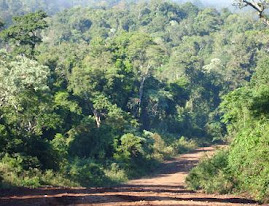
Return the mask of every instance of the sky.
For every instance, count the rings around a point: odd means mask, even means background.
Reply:
[[[223,7],[232,7],[232,5],[234,1],[235,0],[199,0],[200,2],[206,6],[210,6]],[[198,1],[196,0],[191,0],[194,1]]]
[[[228,7],[232,8],[233,7],[232,4],[234,1],[235,0],[174,0],[172,1],[179,2],[185,2],[190,1],[196,4],[197,6],[197,2],[201,2],[205,7],[207,6],[211,6],[219,8]],[[58,2],[65,3],[72,1],[73,0],[57,0]],[[98,0],[92,0],[92,2],[98,2]],[[102,0],[105,2],[106,2],[106,0]],[[112,1],[113,3],[113,0],[109,0]],[[84,0],[81,0],[79,1],[82,1]],[[117,2],[117,0],[114,1]],[[77,0],[76,1],[80,2]],[[100,1],[101,3],[101,0]],[[199,6],[199,3],[198,4]]]
[[[233,2],[233,0],[199,0],[202,2],[203,4],[203,2],[208,4],[212,4],[217,5],[215,4],[231,5]]]
[[[236,10],[234,6],[232,6],[232,3],[236,0],[173,0],[171,1],[180,2],[188,2],[188,1],[192,2],[197,5],[200,5],[201,2],[204,7],[217,7],[215,8],[220,9],[226,7],[233,11]],[[107,2],[108,0],[54,0],[57,2],[62,5],[65,4],[70,5],[70,2],[74,1],[77,2],[96,2],[94,3],[103,2]],[[109,0],[111,2],[117,2],[121,0],[119,0]],[[137,1],[135,0],[126,0],[129,1]],[[151,1],[149,0],[144,0],[147,1]]]

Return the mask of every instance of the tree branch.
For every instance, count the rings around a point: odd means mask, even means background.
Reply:
[[[242,8],[243,7],[249,6],[251,7],[258,12],[259,17],[265,24],[269,25],[269,20],[267,16],[263,14],[265,13],[264,12],[266,8],[264,4],[265,3],[257,3],[253,1],[245,0],[243,0],[240,2],[245,4],[243,6],[239,3],[237,4],[240,8],[240,4]]]

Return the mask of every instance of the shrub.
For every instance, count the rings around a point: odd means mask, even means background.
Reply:
[[[246,128],[238,133],[236,137],[232,143],[229,156],[229,165],[233,171],[234,175],[238,182],[238,188],[237,188],[239,192],[246,192],[257,199],[257,200],[268,201],[269,193],[269,140],[268,136],[269,132],[269,125],[267,122],[259,121],[256,122],[252,121]]]
[[[29,159],[24,156],[18,154],[13,157],[6,155],[1,159],[0,164],[0,186],[3,187],[19,186],[35,188],[43,185],[64,186],[79,186],[62,175],[51,170],[42,171],[38,168],[33,168],[29,166],[37,163],[35,158]]]
[[[104,170],[105,174],[110,180],[112,184],[120,183],[125,182],[128,180],[128,177],[125,170],[121,168],[120,169],[120,165],[116,163],[112,163],[108,168]]]
[[[66,176],[70,178],[73,181],[78,183],[79,185],[84,186],[102,186],[106,183],[108,179],[105,174],[102,167],[90,159],[81,159],[75,158],[75,159],[71,161],[69,165],[67,167],[65,172]]]
[[[232,191],[235,184],[230,177],[231,177],[231,175],[228,166],[228,151],[226,150],[222,150],[218,152],[211,158],[206,158],[199,163],[198,166],[191,170],[189,174],[186,179],[186,182],[189,188],[192,189],[196,190],[201,189],[209,193],[212,193],[217,192],[222,194],[224,193],[228,193]]]
[[[195,149],[198,147],[197,143],[193,140],[188,140],[183,136],[179,139],[175,140],[173,144],[173,148],[175,149],[176,154],[181,154],[186,153]]]
[[[38,169],[34,169],[32,168],[28,170],[23,170],[23,168],[21,165],[21,161],[20,157],[16,158],[5,156],[0,163],[0,173],[2,173],[2,186],[8,187],[9,186],[16,186],[35,187],[39,187],[40,185],[40,179],[41,173]]]
[[[120,140],[121,143],[120,144],[117,149],[117,151],[114,156],[116,160],[123,161],[127,163],[130,163],[139,157],[143,156],[145,154],[143,148],[142,143],[144,140],[143,138],[136,136],[130,133],[123,135]]]
[[[173,147],[167,144],[162,136],[157,133],[151,133],[150,137],[153,141],[154,142],[152,146],[153,151],[152,152],[152,158],[153,158],[159,161],[163,161],[165,159],[170,158],[175,155],[175,152]]]
[[[46,170],[42,175],[40,179],[41,185],[46,185],[59,186],[64,187],[69,186],[71,187],[80,186],[79,184],[73,181],[61,174],[53,171],[54,170]]]

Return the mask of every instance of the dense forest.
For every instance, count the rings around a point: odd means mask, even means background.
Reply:
[[[0,184],[3,188],[14,186],[37,187],[44,185],[65,186],[98,186],[114,184],[154,172],[155,167],[165,159],[190,150],[202,145],[208,145],[217,142],[228,142],[230,146],[217,154],[211,159],[205,159],[192,171],[187,179],[190,188],[222,193],[245,192],[259,200],[268,201],[269,193],[269,109],[269,62],[268,45],[269,31],[266,24],[244,13],[233,13],[227,9],[202,8],[190,2],[180,4],[168,1],[115,1],[75,0],[70,2],[43,0],[0,0],[0,173]]]

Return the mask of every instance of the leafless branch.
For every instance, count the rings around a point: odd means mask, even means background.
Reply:
[[[238,3],[237,3],[233,5],[240,7],[241,8],[249,6],[251,7],[258,12],[258,15],[261,20],[266,24],[269,25],[269,21],[268,17],[264,14],[264,12],[266,8],[266,2],[256,2],[248,0],[243,0]]]

